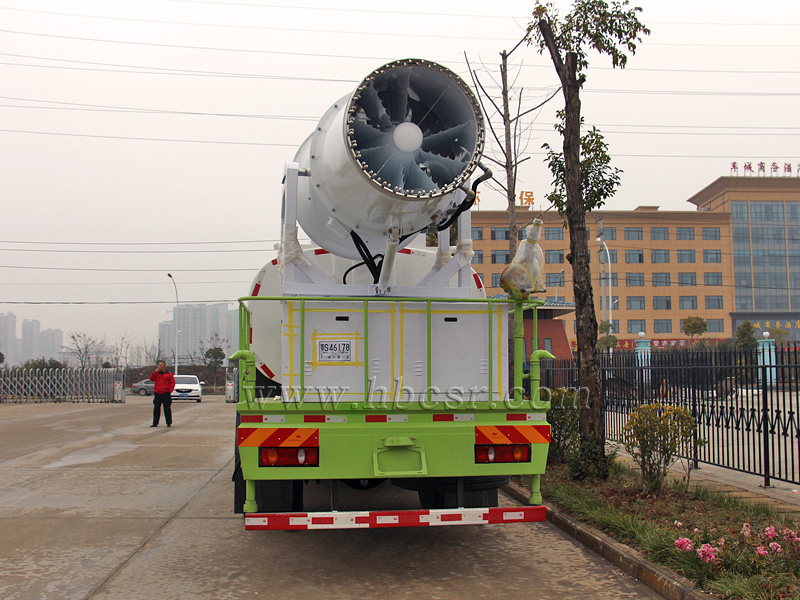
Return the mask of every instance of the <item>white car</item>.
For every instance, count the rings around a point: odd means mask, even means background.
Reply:
[[[193,375],[175,375],[175,388],[171,395],[172,400],[194,400],[201,403],[202,395],[202,386],[205,382],[199,381],[197,376]]]

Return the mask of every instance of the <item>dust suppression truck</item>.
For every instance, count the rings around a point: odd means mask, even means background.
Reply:
[[[542,350],[524,357],[523,312],[534,313],[540,301],[527,298],[487,298],[481,278],[472,270],[471,210],[478,184],[492,175],[481,162],[485,133],[483,118],[474,94],[456,74],[433,62],[409,58],[388,64],[369,74],[352,93],[331,106],[285,168],[281,216],[282,234],[276,255],[261,268],[240,305],[239,369],[234,478],[236,512],[244,513],[246,529],[346,528],[507,523],[544,520],[538,484],[545,465],[551,430],[544,415],[550,406],[538,394],[538,359],[551,356]],[[366,490],[381,484],[418,493],[420,507],[392,510],[348,510],[339,505],[341,486]],[[498,490],[514,475],[531,476],[532,492],[528,506],[498,507]],[[322,482],[330,487],[330,506],[326,510],[306,511],[303,491]],[[508,350],[509,313],[515,314],[513,351]],[[523,363],[531,365],[530,386],[524,386]],[[438,246],[426,247],[425,240],[438,236]],[[450,246],[452,228],[457,232],[456,246]]]

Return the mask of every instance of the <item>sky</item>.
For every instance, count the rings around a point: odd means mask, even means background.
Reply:
[[[0,312],[41,321],[41,326],[114,339],[155,340],[159,321],[171,319],[176,297],[168,272],[175,277],[180,303],[233,301],[249,292],[249,283],[262,265],[272,259],[279,234],[282,169],[329,106],[350,93],[372,70],[396,59],[412,57],[439,62],[468,80],[465,54],[492,91],[500,52],[514,47],[523,35],[535,2],[514,0],[494,2],[424,0],[397,2],[227,0],[0,0]],[[642,0],[640,18],[651,30],[624,69],[612,69],[609,58],[592,55],[581,99],[586,126],[597,126],[607,139],[614,166],[624,170],[621,187],[605,208],[624,211],[640,205],[658,205],[664,210],[690,210],[687,199],[720,176],[730,175],[731,162],[791,163],[794,176],[800,166],[798,99],[800,92],[800,3],[789,1],[731,2]],[[563,101],[558,93],[553,100],[529,114],[525,148],[530,157],[521,169],[518,190],[532,192],[538,208],[551,185],[541,144],[560,145],[552,124]],[[558,89],[558,81],[549,58],[523,44],[511,56],[515,88],[522,91],[522,109],[534,107]],[[481,209],[503,209],[504,198],[484,187]],[[563,14],[570,9],[568,2],[555,2]]]

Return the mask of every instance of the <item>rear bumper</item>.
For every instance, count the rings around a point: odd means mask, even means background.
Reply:
[[[506,524],[511,523],[536,522],[546,521],[546,508],[542,506],[518,506],[495,508],[470,508],[426,510],[370,511],[348,511],[297,513],[258,513],[245,515],[245,530],[293,530],[376,528],[399,527]]]

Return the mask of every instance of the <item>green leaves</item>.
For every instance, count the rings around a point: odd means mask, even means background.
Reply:
[[[645,492],[659,494],[662,488],[668,469],[677,460],[679,453],[687,453],[691,446],[700,442],[694,439],[696,421],[685,408],[654,403],[640,406],[632,411],[626,424],[623,429],[622,440],[624,447],[641,470]]]
[[[607,3],[602,0],[576,0],[570,13],[560,20],[556,7],[549,2],[543,4],[537,0],[533,13],[533,20],[528,27],[530,43],[536,45],[542,52],[546,46],[545,41],[537,24],[540,20],[546,20],[549,24],[559,49],[576,54],[579,75],[588,68],[587,51],[593,50],[600,54],[610,56],[613,67],[625,68],[629,54],[634,55],[643,35],[649,35],[650,30],[638,20],[638,14],[643,10],[639,7],[629,8],[629,1]]]
[[[611,166],[611,158],[608,152],[608,145],[603,136],[595,126],[580,138],[580,161],[581,185],[585,210],[589,211],[601,207],[607,199],[613,196],[620,185],[622,170]],[[563,215],[566,208],[566,186],[564,153],[555,151],[546,143],[542,146],[548,154],[545,160],[553,176],[553,191],[545,196]],[[560,122],[556,122],[555,129],[563,135],[564,110],[557,112]]]

